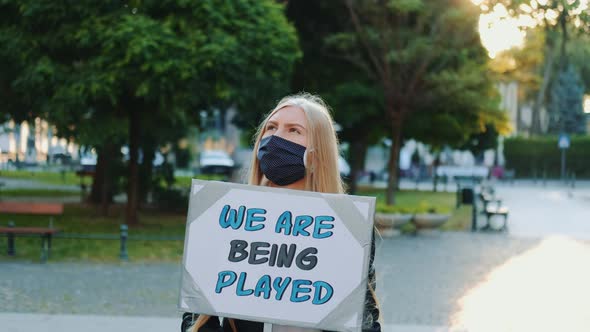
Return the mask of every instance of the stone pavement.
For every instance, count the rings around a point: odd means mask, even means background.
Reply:
[[[71,315],[30,314],[10,313],[0,313],[0,321],[3,332],[28,332],[32,331],[41,332],[78,332],[82,330],[85,332],[148,332],[179,331],[179,318],[124,316]],[[392,332],[461,332],[461,329],[451,329],[433,326],[409,325],[383,325],[383,331]]]
[[[566,331],[588,331],[590,301],[590,243],[561,238],[549,239],[516,238],[498,234],[443,233],[436,235],[385,239],[380,241],[376,261],[378,284],[377,289],[385,331],[441,332],[446,331],[544,331],[536,324],[532,330],[526,325],[556,317],[546,325],[556,328],[568,322],[574,324]],[[179,269],[176,264],[141,264],[99,265],[63,263],[36,264],[0,262],[0,321],[1,331],[80,331],[80,325],[108,327],[109,332],[158,331],[177,331],[180,313],[175,310],[178,291]],[[35,313],[31,315],[16,315],[12,313]]]
[[[146,332],[179,331],[179,319],[174,318],[154,317],[103,316],[91,315],[62,315],[40,314],[0,313],[0,324],[2,332],[76,332],[80,331],[89,332]]]
[[[544,237],[552,235],[562,235],[578,239],[590,239],[590,183],[586,181],[577,181],[575,188],[558,181],[550,181],[544,185],[540,182],[534,183],[530,181],[519,181],[515,185],[503,184],[495,186],[497,194],[510,209],[509,222],[509,233],[514,236],[539,237]]]

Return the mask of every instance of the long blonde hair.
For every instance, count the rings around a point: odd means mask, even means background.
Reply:
[[[255,136],[254,145],[249,173],[248,183],[254,185],[265,185],[269,182],[262,173],[257,157],[257,153],[260,141],[265,131],[266,125],[270,118],[279,110],[289,106],[300,108],[304,112],[307,122],[307,150],[305,190],[328,193],[344,193],[344,186],[338,170],[338,160],[339,156],[338,141],[331,114],[327,105],[320,97],[307,93],[302,93],[284,97],[277,105],[265,118],[260,125]]]

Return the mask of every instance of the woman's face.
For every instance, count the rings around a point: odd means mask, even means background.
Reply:
[[[266,123],[262,137],[263,138],[273,135],[275,135],[303,146],[307,147],[307,122],[304,111],[300,108],[292,106],[286,106],[275,112]]]

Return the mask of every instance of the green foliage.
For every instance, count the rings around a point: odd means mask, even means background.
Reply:
[[[392,112],[408,118],[408,124],[403,126],[404,137],[411,137],[438,146],[447,144],[456,146],[465,142],[470,135],[485,131],[485,125],[490,124],[503,133],[509,131],[507,118],[499,108],[499,98],[487,69],[487,56],[480,42],[476,28],[479,11],[471,4],[460,4],[450,1],[424,1],[398,0],[388,2],[388,6],[396,10],[387,10],[371,2],[349,2],[354,24],[352,29],[337,32],[326,38],[327,44],[333,49],[346,55],[349,61],[368,74],[368,79],[373,79],[388,103],[393,103],[381,118],[392,117]]]
[[[447,0],[390,0],[385,7],[382,2],[349,0],[345,2],[350,21],[349,25],[325,38],[328,48],[338,54],[365,75],[364,79],[372,83],[382,97],[384,108],[377,121],[378,129],[387,129],[392,140],[391,154],[399,154],[401,142],[404,138],[415,138],[439,148],[444,145],[461,145],[472,135],[484,131],[487,124],[494,126],[498,132],[508,132],[508,118],[499,108],[499,100],[490,76],[487,72],[487,55],[481,44],[477,28],[479,9],[470,3]],[[388,182],[388,203],[392,203],[396,176],[398,156],[393,155],[388,166],[391,175]]]
[[[569,66],[568,68],[559,72],[558,76],[554,82],[551,89],[551,101],[549,107],[550,120],[549,125],[549,130],[554,133],[584,134],[586,131],[586,115],[583,108],[584,98],[584,87],[581,81],[579,73],[573,66]]]
[[[504,153],[506,160],[506,167],[516,171],[516,176],[521,178],[532,177],[541,178],[544,173],[547,177],[554,178],[560,177],[561,171],[561,152],[557,144],[557,137],[553,136],[548,137],[526,138],[519,137],[513,138],[509,138],[504,141]],[[572,136],[570,147],[566,152],[567,162],[567,174],[574,172],[577,178],[590,178],[590,137],[586,136]]]
[[[75,5],[45,1],[25,1],[17,5],[8,1],[0,2],[0,9],[11,17],[1,26],[0,39],[8,45],[0,54],[5,66],[0,71],[7,74],[1,82],[11,87],[9,97],[16,105],[12,113],[16,114],[29,107],[35,114],[44,115],[58,126],[62,136],[78,135],[82,145],[100,145],[100,137],[111,139],[113,133],[103,129],[113,127],[111,123],[96,127],[96,122],[108,121],[111,116],[121,121],[130,107],[142,107],[142,117],[156,118],[159,125],[165,128],[187,122],[187,115],[192,108],[225,103],[234,103],[244,108],[263,105],[285,91],[293,62],[299,55],[295,32],[284,17],[281,6],[270,0],[260,1],[244,0],[231,2],[206,0],[195,2],[171,1],[147,1],[128,6],[116,1],[101,2],[83,1]],[[126,138],[124,122],[114,132]],[[78,128],[85,119],[93,123],[94,127],[89,126]],[[142,103],[130,102],[138,98]],[[162,111],[166,116],[157,116]],[[167,131],[159,129],[161,135]]]
[[[81,190],[68,190],[33,188],[11,188],[9,189],[4,189],[0,191],[0,197],[5,198],[9,198],[20,197],[29,199],[33,198],[42,197],[52,198],[67,197],[81,197]]]
[[[80,185],[80,179],[74,171],[67,170],[59,171],[35,171],[13,170],[2,170],[0,173],[0,178],[20,179],[24,179],[34,181],[45,184],[66,185]]]
[[[6,100],[5,114],[20,119],[40,116],[56,126],[60,137],[74,138],[81,145],[96,147],[97,151],[116,150],[123,145],[129,145],[131,163],[135,163],[137,152],[141,147],[144,158],[140,176],[129,176],[132,181],[142,177],[142,190],[150,183],[150,167],[156,148],[170,142],[176,142],[186,131],[188,126],[197,124],[199,110],[232,105],[261,114],[260,110],[285,91],[289,81],[293,62],[300,56],[294,29],[283,15],[283,7],[272,0],[239,0],[230,2],[218,0],[186,1],[179,0],[141,1],[125,4],[118,1],[93,1],[63,2],[28,0],[17,2],[2,0],[0,4],[0,41],[4,43],[0,53],[0,97]],[[135,186],[130,184],[129,200],[136,201]],[[138,168],[130,167],[130,173]]]
[[[484,151],[491,149],[496,149],[498,145],[498,133],[493,126],[488,124],[485,131],[480,133],[475,134],[470,137],[468,141],[461,149],[470,151],[476,156],[482,155]]]
[[[583,84],[585,88],[585,93],[590,95],[590,63],[588,60],[590,57],[590,38],[586,32],[585,34],[581,34],[572,36],[572,42],[568,44],[568,52],[570,64],[574,65],[579,71]],[[590,18],[588,21],[590,22]]]

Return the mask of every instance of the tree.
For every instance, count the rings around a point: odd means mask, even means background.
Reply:
[[[380,118],[383,107],[383,95],[377,86],[368,79],[363,71],[351,66],[345,57],[327,47],[326,38],[345,29],[348,25],[347,10],[343,3],[331,1],[302,0],[289,2],[287,9],[287,15],[296,27],[304,55],[296,65],[291,86],[293,91],[307,91],[320,94],[331,107],[335,121],[339,126],[339,138],[342,143],[348,143],[349,150],[346,156],[351,166],[351,171],[347,181],[349,185],[347,191],[353,195],[356,191],[357,179],[360,171],[364,169],[364,163],[368,146],[377,142],[384,134],[384,125]]]
[[[550,113],[550,131],[557,134],[561,133],[576,134],[582,134],[586,133],[586,116],[584,113],[583,105],[584,87],[581,81],[580,76],[575,68],[570,65],[567,69],[562,71],[558,74],[557,79],[552,86],[551,93]]]
[[[590,94],[590,63],[588,60],[590,57],[590,38],[588,34],[580,34],[572,36],[572,42],[568,44],[568,52],[570,64],[574,66],[578,69],[581,79],[585,88],[585,94]]]
[[[430,119],[434,113],[435,120],[450,124],[454,114],[461,114],[462,119],[470,119],[467,130],[477,126],[482,131],[487,120],[498,120],[502,124],[505,118],[493,101],[488,80],[485,87],[476,81],[479,76],[485,84],[487,77],[484,65],[487,59],[476,30],[476,24],[479,12],[473,5],[460,1],[405,1],[361,1],[347,0],[346,4],[352,25],[352,30],[332,35],[329,42],[347,57],[352,64],[363,70],[367,77],[378,85],[384,96],[385,118],[393,142],[388,165],[389,175],[386,198],[388,204],[394,203],[394,191],[397,181],[398,159],[407,120],[414,116],[420,120]],[[473,83],[485,88],[474,91],[464,89]],[[465,96],[448,104],[452,96]],[[464,123],[457,120],[455,129],[462,128]],[[478,111],[485,110],[485,114]]]
[[[169,0],[134,2],[124,5],[117,1],[80,1],[73,4],[48,1],[24,1],[16,4],[6,0],[0,3],[0,11],[10,16],[0,31],[0,38],[8,40],[23,37],[26,53],[14,46],[5,54],[21,60],[22,68],[8,74],[4,84],[19,103],[59,125],[62,135],[71,134],[92,139],[96,133],[105,140],[96,140],[90,143],[101,144],[106,153],[116,152],[120,134],[126,134],[124,141],[129,149],[126,222],[131,224],[138,223],[139,151],[142,140],[153,148],[174,136],[177,128],[188,125],[199,110],[217,103],[235,103],[240,106],[258,103],[288,80],[292,64],[299,54],[294,31],[284,17],[281,6],[270,0],[244,0],[229,2],[214,0],[191,2]]]
[[[554,72],[564,70],[568,67],[567,52],[568,44],[573,31],[582,33],[590,31],[590,16],[581,0],[549,0],[545,1],[535,0],[485,0],[480,3],[482,8],[489,11],[499,4],[505,7],[512,17],[527,16],[536,21],[538,25],[544,29],[544,63],[542,67],[542,79],[535,98],[533,106],[532,133],[541,134],[540,110],[546,101],[548,87],[553,80]]]

